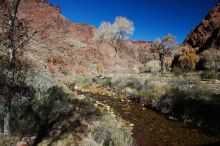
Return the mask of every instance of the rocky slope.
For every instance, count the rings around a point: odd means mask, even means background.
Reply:
[[[202,51],[211,47],[212,46],[216,46],[220,47],[220,0],[218,3],[208,14],[196,28],[187,36],[184,42],[186,44],[188,44],[192,46],[193,47],[198,47],[199,49],[198,53],[202,52]]]
[[[40,0],[22,0],[20,6],[19,5],[18,17],[28,20],[32,31],[36,31],[38,32],[35,36],[31,41],[29,47],[26,48],[26,53],[29,59],[39,68],[45,70],[45,69],[49,72],[55,77],[59,77],[63,75],[71,75],[88,74],[97,73],[97,64],[101,64],[103,68],[102,73],[110,73],[116,68],[114,67],[115,61],[115,56],[114,49],[110,46],[106,44],[102,44],[99,48],[93,40],[93,36],[97,28],[87,24],[80,24],[67,20],[60,12],[60,8],[53,6],[49,3],[44,3]],[[121,71],[126,72],[133,72],[135,67],[139,64],[143,55],[143,51],[148,49],[151,43],[142,41],[126,41],[124,44],[125,47],[121,49],[120,53],[120,57],[119,64]]]

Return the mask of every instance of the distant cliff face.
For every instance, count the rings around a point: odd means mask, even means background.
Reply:
[[[96,64],[103,64],[104,69],[104,73],[110,73],[115,70],[115,53],[113,48],[107,44],[101,44],[98,48],[98,46],[93,40],[94,33],[96,32],[96,28],[90,25],[86,24],[80,24],[70,21],[63,16],[60,12],[60,7],[53,6],[45,0],[21,0],[21,3],[19,7],[18,16],[20,18],[28,20],[32,31],[37,31],[37,33],[26,48],[26,55],[39,69],[50,72],[53,76],[58,77],[63,75],[67,75],[72,76],[82,74],[92,74],[96,72]],[[143,52],[149,49],[151,43],[143,41],[124,41],[124,47],[120,51],[119,59],[118,63],[121,70],[127,73],[133,72],[133,68],[137,66],[142,60],[143,56]],[[73,16],[78,14],[72,14]]]
[[[188,44],[192,46],[193,47],[198,47],[199,49],[198,53],[202,52],[204,50],[209,48],[213,46],[219,46],[220,48],[220,0],[218,3],[208,14],[196,28],[187,36],[184,42],[186,44]]]

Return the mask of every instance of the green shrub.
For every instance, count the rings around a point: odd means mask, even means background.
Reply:
[[[107,87],[111,87],[111,77],[98,76],[92,79],[93,83],[94,83],[99,86],[109,88]]]
[[[26,96],[30,98],[24,98],[23,96],[23,100],[20,100],[20,102],[16,104],[15,108],[13,109],[12,120],[13,121],[12,125],[15,132],[22,135],[31,135],[36,133],[42,128],[48,128],[53,125],[50,124],[60,120],[61,116],[62,117],[68,116],[73,107],[73,101],[69,96],[69,95],[64,92],[62,88],[56,86],[52,86],[54,87],[49,88],[45,94],[39,97],[37,96]],[[25,90],[29,93],[33,92],[31,91]]]
[[[195,80],[189,80],[189,78],[180,78],[179,80],[173,81],[172,87],[163,97],[160,102],[163,103],[164,100],[171,99],[172,103],[171,106],[166,105],[169,107],[170,114],[172,114],[176,117],[180,119],[183,119],[185,124],[191,126],[199,127],[207,131],[211,132],[216,133],[220,132],[220,125],[219,127],[220,118],[219,114],[220,110],[220,104],[216,98],[211,90],[208,84],[200,82],[196,77],[191,78]]]
[[[119,118],[109,114],[106,115],[105,115],[97,122],[96,122],[92,130],[93,134],[94,134],[94,138],[96,142],[105,146],[132,146],[133,144],[133,139],[131,135],[132,131],[132,127],[129,126],[123,121]]]
[[[153,106],[155,108],[159,108],[157,107],[160,100],[167,91],[168,89],[169,91],[169,87],[167,81],[159,81],[162,79],[158,78],[153,78],[149,79],[146,79],[144,84],[141,89],[140,94],[143,98],[143,100],[145,104]]]
[[[52,87],[55,83],[54,79],[52,77],[48,72],[44,72],[37,70],[34,70],[27,72],[25,82],[28,85],[34,87],[34,88],[36,91],[37,96],[40,96],[46,94],[47,90]]]
[[[206,71],[202,72],[201,77],[203,79],[217,79],[218,77],[218,76],[217,72],[209,70],[210,71]]]
[[[139,79],[134,77],[130,77],[126,79],[126,83],[125,86],[128,87],[133,88],[131,89],[136,89],[138,92],[141,88],[141,85]]]
[[[6,135],[0,134],[0,145],[3,146],[12,146],[16,145],[16,142],[19,141],[19,138],[15,136],[11,135]]]
[[[84,88],[88,88],[88,87],[92,86],[93,82],[92,77],[89,77],[81,76],[76,78],[76,83],[80,85],[80,86]]]
[[[121,78],[117,77],[116,79],[115,77],[111,79],[111,87],[114,91],[115,92],[118,94],[121,94],[121,91],[125,88],[126,84],[125,80],[126,82],[126,79],[125,78]]]

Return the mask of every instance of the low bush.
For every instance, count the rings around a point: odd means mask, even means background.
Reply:
[[[76,100],[71,104],[75,106],[74,107],[71,114],[69,116],[65,117],[64,117],[55,123],[52,128],[48,129],[44,129],[50,132],[49,133],[48,135],[43,137],[43,141],[38,144],[40,146],[54,145],[57,146],[70,146],[68,145],[75,146],[90,146],[88,145],[94,146],[98,146],[93,137],[89,136],[91,135],[91,123],[98,119],[100,116],[100,111],[92,104],[90,100]]]
[[[125,80],[126,84],[125,82],[125,87],[130,87],[128,88],[136,89],[138,92],[141,88],[141,84],[139,79],[134,77],[129,77],[126,79]]]
[[[218,73],[214,71],[208,70],[210,71],[205,71],[201,73],[201,78],[204,79],[217,79],[218,77]]]
[[[153,60],[151,61],[150,61],[146,64],[148,64],[149,73],[150,72],[154,74],[158,73],[159,72],[161,68],[160,67],[160,62],[157,60]]]
[[[133,139],[131,135],[132,131],[132,127],[129,126],[121,119],[109,114],[102,116],[100,120],[95,123],[93,128],[92,131],[93,132],[95,141],[100,144],[106,146],[132,146],[133,144]]]
[[[95,83],[97,87],[98,86],[102,87],[107,88],[111,87],[111,77],[97,76],[98,77],[94,77],[92,80],[94,85]]]
[[[82,76],[78,77],[75,79],[77,84],[78,84],[83,88],[87,88],[91,86],[92,86],[93,82],[92,77],[89,77]]]
[[[200,128],[205,130],[209,132],[216,133],[220,132],[220,127],[218,123],[220,122],[220,117],[218,113],[220,112],[220,104],[216,98],[213,94],[208,84],[203,83],[201,82],[196,78],[194,78],[194,80],[187,78],[180,78],[180,79],[173,82],[172,87],[163,97],[160,102],[163,103],[164,100],[170,99],[170,104],[165,103],[165,105],[160,105],[163,106],[167,106],[169,113],[176,117],[180,119],[183,119],[185,124],[189,126],[199,127]]]
[[[6,135],[0,134],[0,145],[3,146],[12,146],[16,145],[16,142],[20,139],[16,136],[10,135]]]
[[[140,96],[142,97],[142,101],[143,101],[145,105],[148,105],[154,108],[158,109],[159,103],[160,100],[165,93],[169,90],[169,87],[167,81],[163,80],[162,79],[158,77],[153,77],[155,78],[151,78],[145,79],[144,85],[142,87],[140,91]]]

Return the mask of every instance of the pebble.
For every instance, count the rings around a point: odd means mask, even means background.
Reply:
[[[135,125],[132,123],[129,125],[132,127]]]
[[[74,88],[76,90],[80,88],[76,85]]]
[[[170,116],[169,115],[168,119],[171,120],[177,121],[178,119],[174,117]]]
[[[33,136],[29,138],[31,139],[29,140],[34,141],[37,137],[36,136]],[[77,109],[79,109],[78,106]]]
[[[77,98],[80,100],[84,100],[86,97],[87,96],[81,95]]]

